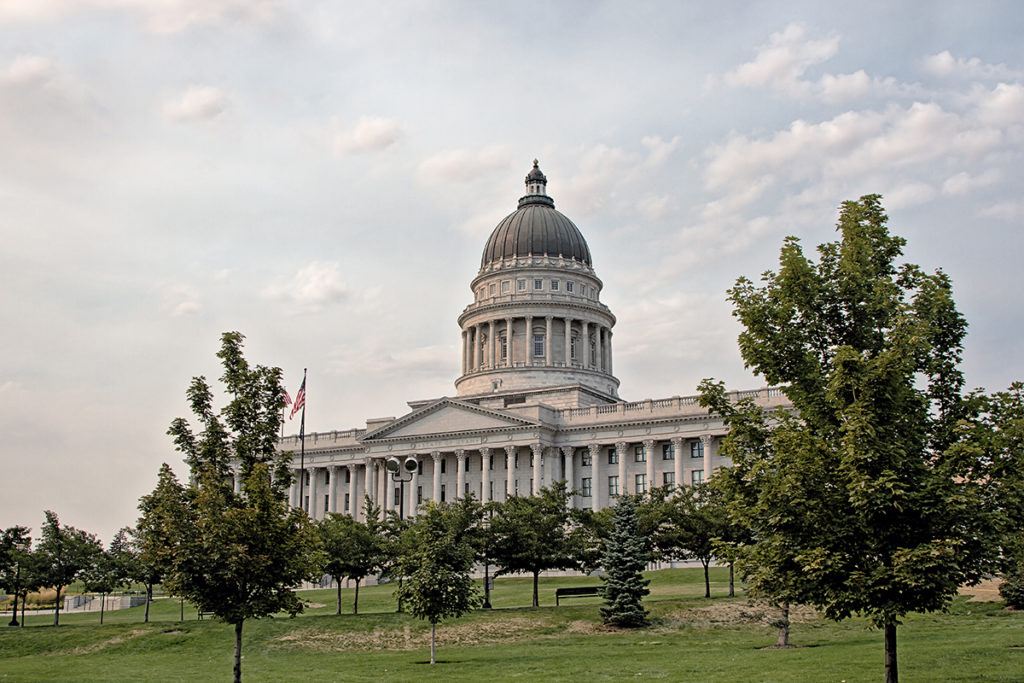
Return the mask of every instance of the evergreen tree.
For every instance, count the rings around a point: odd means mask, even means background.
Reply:
[[[601,578],[605,585],[602,590],[605,604],[600,610],[604,623],[622,627],[639,627],[647,625],[648,612],[643,605],[643,598],[649,594],[649,580],[642,575],[649,558],[643,538],[640,534],[636,499],[631,496],[621,496],[614,510],[613,525],[605,544],[602,562],[605,572]]]

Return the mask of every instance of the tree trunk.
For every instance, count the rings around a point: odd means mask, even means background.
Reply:
[[[144,623],[148,623],[149,619],[150,609],[150,603],[152,599],[152,584],[147,582],[146,587],[146,600],[144,618]]]
[[[60,601],[61,593],[62,586],[57,586],[56,600],[55,605],[54,622],[54,626],[59,626]]]
[[[22,613],[21,626],[23,627],[25,626],[27,598],[28,592],[27,590],[23,593],[22,600]]]
[[[358,615],[358,603],[359,593],[360,579],[356,579],[354,593],[353,614]]]
[[[399,577],[399,585],[397,610],[399,613],[403,612],[403,607],[401,595],[402,595],[403,579],[402,577]]]
[[[180,599],[180,616],[179,621],[183,622],[184,620],[184,599],[182,596]]]
[[[336,605],[336,615],[341,615],[341,606],[342,592],[341,581],[339,577],[335,577],[336,587],[337,592]]]
[[[17,589],[14,594],[14,598],[12,614],[12,618],[8,625],[14,627],[19,626],[18,618],[18,604],[19,594]]]
[[[539,571],[533,571],[533,588],[532,607],[539,607],[539,594],[538,590],[539,578]]]
[[[885,639],[885,683],[898,683],[897,644],[897,627],[895,623],[886,623],[884,627]]]
[[[238,621],[235,625],[235,647],[234,652],[233,679],[234,683],[241,683],[242,679],[241,664],[242,641],[243,621]]]
[[[100,621],[100,625],[103,625],[104,620],[105,602],[105,594],[101,592],[101,602]]]
[[[788,648],[790,645],[789,641],[790,629],[790,607],[788,602],[781,603],[782,614],[779,623],[779,629],[776,647],[781,648]]]
[[[728,593],[729,597],[735,597],[734,570],[734,563],[730,562],[728,566],[729,568],[729,591]]]
[[[709,573],[709,564],[710,560],[706,561],[702,560],[703,567],[704,571],[705,593],[705,598],[711,598],[710,588]]]
[[[430,664],[433,665],[436,663],[436,623],[431,622],[431,657]]]

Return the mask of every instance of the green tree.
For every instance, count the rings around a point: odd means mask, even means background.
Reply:
[[[470,576],[474,564],[475,550],[467,533],[464,516],[458,507],[428,503],[405,532],[410,541],[404,544],[404,552],[399,561],[400,572],[405,578],[398,590],[401,600],[415,617],[428,620],[431,625],[431,664],[436,663],[436,626],[443,619],[456,618],[474,609],[479,603],[478,592]]]
[[[102,550],[100,543],[94,535],[70,526],[62,526],[56,514],[51,511],[45,511],[45,519],[41,532],[40,540],[36,550],[39,561],[40,580],[43,585],[55,588],[56,596],[54,615],[54,625],[58,627],[61,602],[61,591],[81,576],[83,572],[93,565]]]
[[[159,471],[157,484],[152,492],[141,497],[138,508],[140,512],[135,528],[131,530],[131,546],[122,553],[121,558],[129,578],[143,584],[146,590],[146,601],[144,620],[148,624],[154,585],[160,583],[172,569],[186,518],[188,502],[187,493],[168,464],[163,463]]]
[[[564,482],[557,482],[553,486],[541,489],[537,495],[526,497],[512,497],[497,507],[490,524],[493,541],[492,553],[496,565],[500,568],[496,576],[512,573],[530,573],[533,577],[532,606],[539,606],[539,572],[552,569],[570,569],[578,566],[582,536],[570,523],[570,516],[567,509],[568,497]]]
[[[86,591],[100,594],[100,625],[104,622],[106,596],[118,588],[124,586],[130,579],[128,572],[130,568],[124,562],[124,554],[129,545],[129,541],[126,528],[118,531],[107,550],[102,549],[94,558],[93,563],[83,571],[81,578]]]
[[[605,543],[602,563],[605,573],[601,578],[604,583],[602,593],[605,603],[600,610],[604,623],[624,627],[640,627],[648,624],[648,611],[643,605],[643,598],[649,594],[649,580],[643,578],[642,573],[649,559],[649,553],[640,531],[636,499],[632,496],[621,496],[614,510],[613,527]]]
[[[0,532],[0,589],[13,595],[12,616],[9,626],[20,626],[17,618],[18,610],[18,603],[28,577],[27,566],[31,550],[31,542],[30,531],[27,527],[19,526],[12,526]]]
[[[214,410],[212,390],[204,377],[194,377],[186,394],[201,429],[197,435],[185,418],[174,419],[168,432],[192,469],[192,483],[187,493],[184,519],[177,532],[169,572],[163,583],[171,592],[193,602],[201,611],[209,612],[235,627],[234,680],[240,682],[243,625],[246,619],[266,617],[282,611],[295,616],[303,607],[293,589],[303,581],[317,578],[321,561],[317,531],[304,512],[289,507],[285,496],[291,481],[291,453],[276,451],[284,401],[280,369],[248,364],[242,353],[243,335],[230,331],[222,336],[219,354],[224,373],[221,378],[229,403],[220,411]],[[237,463],[243,481],[240,493],[235,494],[230,478],[232,465]]]
[[[337,587],[337,599],[336,614],[341,615],[342,580],[346,578],[354,581],[353,613],[358,615],[358,601],[360,581],[380,568],[383,561],[384,546],[382,533],[378,528],[379,524],[373,515],[375,508],[368,500],[366,508],[368,523],[360,522],[347,515],[330,513],[316,525],[320,536],[324,560],[323,571],[333,577]]]
[[[885,631],[886,681],[898,681],[896,636],[898,623],[906,613],[944,609],[962,583],[977,580],[988,564],[985,500],[978,482],[960,479],[948,453],[965,410],[959,366],[966,325],[954,303],[949,278],[941,271],[928,274],[915,265],[898,263],[905,241],[890,234],[878,195],[843,203],[838,223],[839,240],[819,246],[817,263],[806,257],[796,237],[784,240],[778,272],[765,272],[760,287],[741,277],[728,294],[743,328],[738,342],[744,362],[773,385],[782,385],[793,406],[793,418],[775,415],[771,426],[747,409],[741,419],[729,414],[723,394],[705,383],[705,404],[725,414],[732,430],[746,419],[755,431],[772,431],[765,439],[733,439],[724,452],[734,459],[741,476],[755,481],[746,499],[765,512],[753,546],[774,545],[775,565],[793,562],[786,583],[791,596],[812,603],[836,620],[861,612]],[[804,581],[788,580],[800,572]]]

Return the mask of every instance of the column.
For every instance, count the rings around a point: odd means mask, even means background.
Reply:
[[[623,495],[634,492],[627,486],[626,477],[627,476],[626,469],[628,454],[628,443],[624,442],[618,442],[615,446],[618,459],[618,467],[619,487],[620,495]]]
[[[376,498],[374,470],[373,460],[367,457],[364,462],[364,487],[365,495],[372,500]]]
[[[645,474],[647,481],[647,488],[648,490],[661,484],[655,481],[656,471],[655,464],[656,440],[644,440],[643,445],[645,450],[646,460],[646,470]]]
[[[456,491],[453,500],[464,499],[465,479],[466,451],[462,449],[455,450],[457,467],[456,480]]]
[[[564,458],[565,465],[564,468],[564,480],[569,494],[568,503],[570,509],[575,509],[575,482],[574,463],[575,447],[566,446],[561,448],[561,452]]]
[[[441,460],[441,455],[439,451],[432,451],[431,456],[433,464],[432,477],[432,498],[433,502],[438,503],[440,502],[441,477],[441,468],[440,464]]]
[[[703,453],[704,481],[708,482],[712,475],[712,461],[713,435],[703,435],[700,437],[703,447]]]
[[[416,517],[418,505],[417,500],[417,490],[419,486],[419,468],[413,471],[409,485],[409,489],[407,503],[408,517]],[[418,456],[413,456],[413,459],[419,462]]]
[[[342,468],[339,465],[330,467],[328,496],[329,498],[329,510],[331,513],[335,513],[339,512],[338,507],[338,494],[339,490],[338,483],[340,473]]]
[[[588,444],[588,449],[591,460],[591,508],[596,513],[600,508],[600,500],[601,482],[599,476],[600,469],[599,469],[601,453],[601,448],[599,444]]]
[[[514,494],[515,458],[517,446],[505,446],[506,458],[506,470],[505,493],[503,500],[506,500]]]
[[[357,491],[357,464],[348,465],[349,479],[349,485],[348,489],[349,497],[348,514],[354,519],[356,519],[358,510]],[[336,485],[334,490],[337,490]]]
[[[240,471],[233,471],[232,475],[233,483],[233,490],[235,494],[241,494],[241,489],[242,477]]]
[[[603,327],[597,324],[595,332],[596,352],[596,360],[597,364],[594,369],[604,372],[605,364],[603,354],[603,346],[602,341],[603,331]]]
[[[582,362],[581,364],[584,369],[590,368],[590,360],[589,327],[589,323],[585,320],[581,322],[581,333],[580,337],[582,344],[582,349],[580,349],[582,357]]]
[[[531,366],[534,361],[533,336],[532,322],[533,318],[532,316],[525,316],[525,345],[526,351],[524,361],[527,366]]]
[[[319,506],[317,500],[319,493],[319,478],[320,468],[311,467],[310,472],[309,501],[309,509],[308,513],[310,518],[315,520],[320,519]]]
[[[572,319],[568,317],[564,319],[565,333],[564,343],[565,349],[565,366],[570,368],[572,364],[571,353],[571,331]]]
[[[382,468],[381,477],[384,482],[384,492],[385,506],[384,508],[386,512],[393,512],[395,509],[395,496],[394,492],[395,488],[392,478],[386,468]]]
[[[488,502],[489,498],[490,484],[490,473],[491,451],[490,447],[484,447],[480,449],[481,463],[481,491],[480,498],[481,502]]]
[[[546,324],[545,343],[545,365],[549,367],[553,365],[552,350],[553,347],[552,342],[552,316],[546,316],[545,319]]]
[[[462,375],[466,374],[468,365],[469,355],[469,345],[470,343],[468,330],[462,330]]]
[[[675,438],[671,441],[674,454],[674,463],[673,461],[674,470],[675,486],[678,488],[684,486],[683,451],[683,438]]]
[[[480,365],[480,349],[481,345],[480,328],[479,324],[472,327],[472,347],[471,366],[473,370],[477,370]]]
[[[542,444],[538,443],[536,444],[531,444],[532,456],[532,495],[538,495],[541,487],[541,462],[543,450]]]
[[[514,363],[513,356],[513,318],[510,317],[505,319],[506,327],[506,342],[507,348],[506,363],[506,367],[513,367]]]
[[[496,366],[496,355],[495,351],[496,347],[495,322],[496,321],[492,320],[489,323],[489,333],[487,345],[489,351],[485,354],[487,365],[492,368]]]
[[[606,366],[608,374],[614,374],[613,367],[612,333],[611,329],[609,327],[607,334],[607,361]]]

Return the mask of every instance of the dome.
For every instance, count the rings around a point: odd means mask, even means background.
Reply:
[[[527,194],[519,200],[519,208],[501,221],[493,231],[485,246],[481,261],[482,268],[491,263],[511,258],[533,256],[548,256],[572,259],[592,267],[590,251],[582,234],[572,221],[554,208],[554,202],[546,193],[546,180],[535,159],[533,168],[526,178]]]

